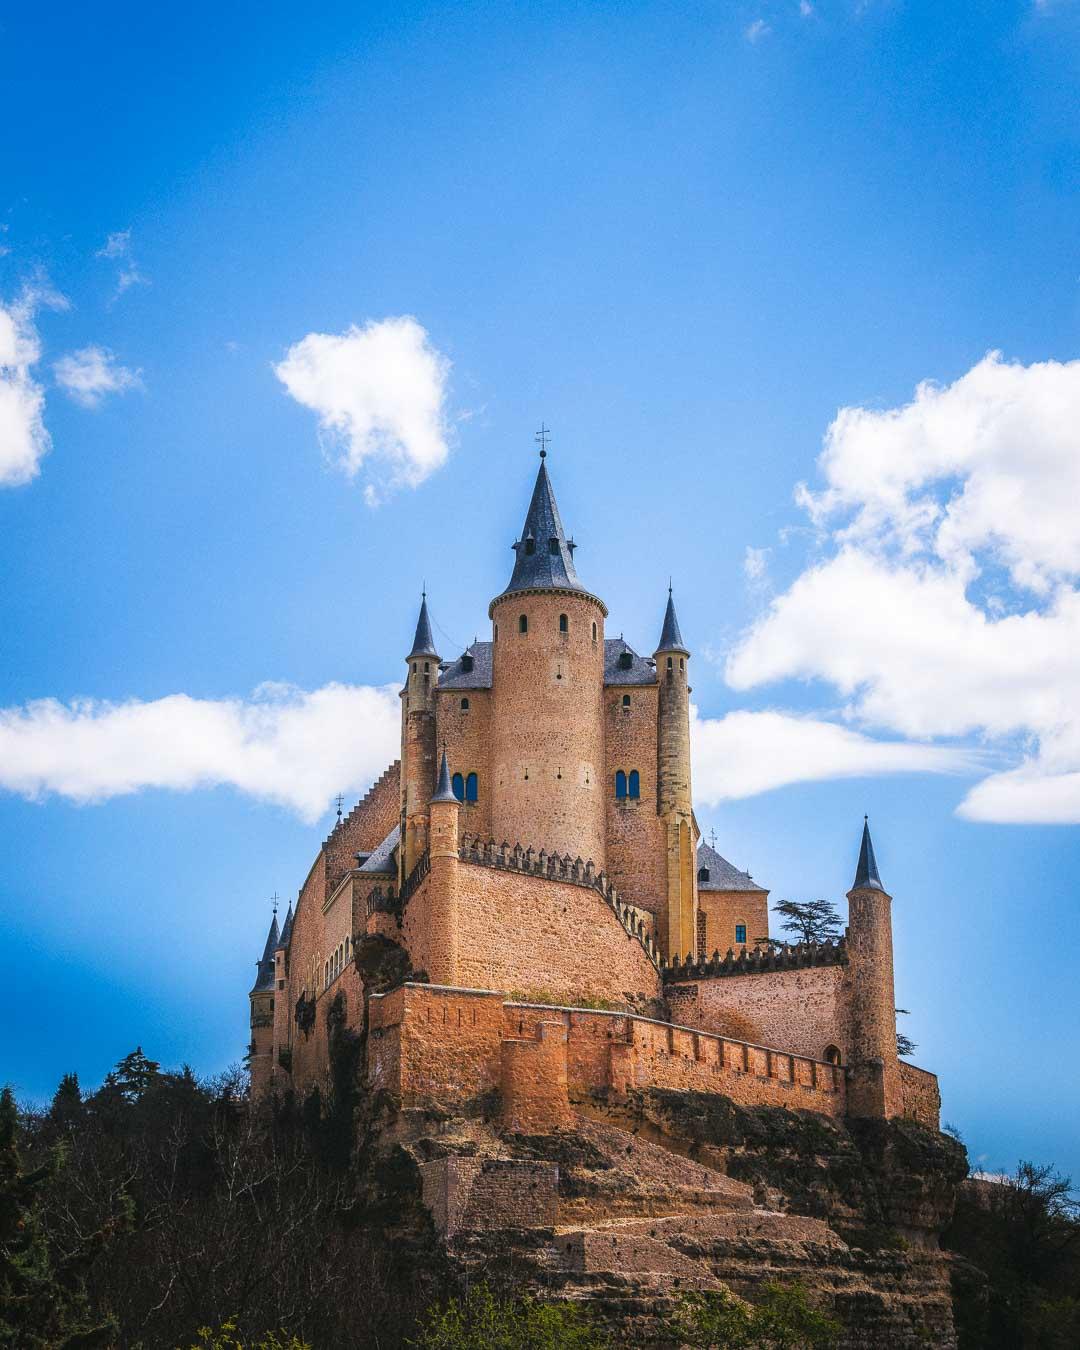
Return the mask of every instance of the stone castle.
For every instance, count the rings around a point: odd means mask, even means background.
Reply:
[[[274,917],[250,995],[252,1091],[304,1091],[328,1081],[332,1017],[365,1037],[365,1085],[407,1105],[454,1109],[494,1100],[504,1128],[540,1133],[571,1121],[574,1101],[657,1089],[723,1095],[740,1105],[793,1107],[835,1118],[905,1118],[938,1128],[937,1078],[897,1058],[890,897],[882,883],[865,823],[849,903],[847,934],[836,943],[783,945],[769,941],[767,890],[702,841],[693,807],[688,678],[690,659],[670,589],[655,651],[647,657],[605,633],[607,606],[580,582],[543,453],[507,587],[489,603],[490,638],[444,660],[434,639],[425,594],[406,662],[399,757],[327,837],[280,929]]]

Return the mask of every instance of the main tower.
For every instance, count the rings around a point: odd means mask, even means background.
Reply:
[[[490,603],[489,614],[493,624],[492,827],[496,841],[578,856],[602,869],[605,865],[605,809],[603,697],[605,604],[581,585],[573,562],[574,541],[566,537],[541,449],[541,463],[520,539],[514,544],[515,564],[507,588]]]

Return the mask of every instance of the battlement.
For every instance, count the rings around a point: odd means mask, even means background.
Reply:
[[[663,964],[662,975],[664,983],[748,975],[848,964],[847,944],[843,937],[835,942],[801,943],[792,945],[762,944],[752,948],[742,947],[737,957],[730,947],[723,959],[717,950],[709,960],[688,958],[681,961],[676,955],[670,964]]]
[[[614,885],[605,873],[597,870],[593,861],[533,848],[505,842],[497,845],[494,839],[484,841],[478,836],[466,836],[462,838],[459,854],[461,861],[475,865],[525,874],[533,877],[575,885],[598,892],[628,934],[638,940],[652,964],[659,970],[661,965],[660,955],[641,911],[622,902]]]
[[[360,815],[381,797],[383,791],[391,787],[397,793],[400,770],[400,760],[394,760],[343,818],[339,818],[329,835],[324,839],[322,847],[328,850],[342,833],[346,832],[360,822]]]

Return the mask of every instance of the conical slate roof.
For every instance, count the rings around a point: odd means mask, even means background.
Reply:
[[[262,957],[257,964],[257,976],[252,991],[272,990],[274,986],[275,951],[279,943],[279,927],[275,911],[267,937]]]
[[[407,659],[417,656],[437,657],[438,653],[434,645],[425,592],[422,597],[422,601],[411,650]]]
[[[277,946],[280,948],[285,948],[289,945],[293,923],[293,906],[290,902]]]
[[[689,650],[684,643],[681,633],[670,586],[660,641],[656,651],[661,652],[676,651],[690,655]]]
[[[855,879],[852,890],[865,889],[885,890],[880,878],[868,825],[868,818],[864,817],[864,826]]]
[[[457,802],[457,798],[453,792],[447,756],[444,749],[442,755],[439,776],[435,794],[432,798],[431,802]]]
[[[504,594],[529,589],[543,588],[585,590],[578,578],[573,560],[574,542],[566,538],[542,451],[541,463],[520,540],[513,545],[516,556],[513,572]]]

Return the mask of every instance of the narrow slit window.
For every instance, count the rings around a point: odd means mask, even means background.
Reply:
[[[452,790],[455,797],[460,801],[465,799],[464,779],[462,773],[454,773],[452,776]]]
[[[519,616],[519,633],[523,634],[527,634],[528,630],[528,620],[527,615],[523,614]]]
[[[465,784],[465,800],[469,802],[476,802],[478,799],[478,775],[474,772],[470,772],[467,776]]]
[[[565,613],[559,615],[559,631],[564,634],[568,632],[568,617]]]
[[[460,706],[462,711],[468,711],[470,706],[469,697],[463,697],[460,702]]]
[[[592,640],[595,642],[597,639],[597,625],[595,621],[592,624],[591,634],[592,632]]]
[[[627,788],[627,795],[634,800],[640,798],[640,779],[638,770],[633,770],[629,772]]]
[[[625,799],[627,794],[627,778],[625,772],[621,769],[616,772],[615,779],[615,794],[617,800]]]
[[[627,694],[622,696],[622,708],[629,708],[631,705],[631,696]]]

